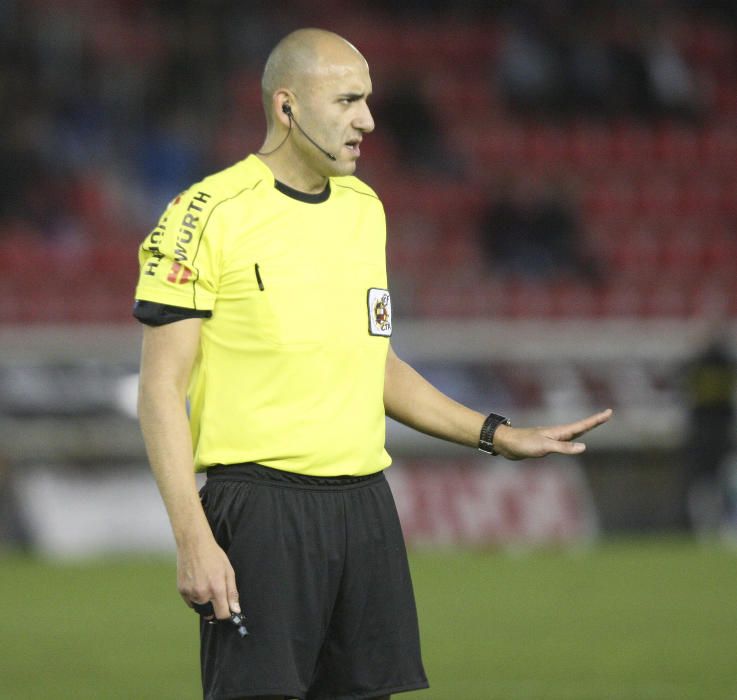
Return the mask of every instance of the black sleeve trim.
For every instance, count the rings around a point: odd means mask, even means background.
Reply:
[[[151,326],[160,326],[179,321],[191,318],[210,318],[213,312],[209,310],[200,310],[141,300],[136,300],[133,309],[133,316],[142,323]]]

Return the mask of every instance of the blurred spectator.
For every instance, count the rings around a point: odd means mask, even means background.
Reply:
[[[694,76],[674,40],[675,30],[666,8],[652,18],[646,11],[646,5],[623,8],[561,2],[546,4],[522,4],[506,14],[507,27],[496,69],[502,91],[512,109],[525,116],[574,117],[582,114],[605,117],[635,116],[643,118],[664,117],[693,119],[697,114],[698,97]]]
[[[599,27],[593,23],[581,28],[577,41],[571,42],[565,51],[564,66],[568,99],[564,102],[566,111],[591,116],[599,116],[608,114],[614,88],[615,68],[613,57]]]
[[[691,120],[697,117],[699,101],[694,78],[688,66],[675,45],[672,37],[662,25],[647,42],[646,51],[646,64],[649,81],[657,111],[659,115]]]
[[[558,53],[550,40],[551,33],[547,27],[540,26],[542,15],[518,10],[508,26],[497,64],[498,77],[503,91],[512,108],[521,112],[538,111],[555,112],[564,99],[560,61]]]
[[[450,166],[453,160],[446,154],[442,138],[442,130],[437,118],[422,90],[422,81],[419,77],[405,76],[382,91],[382,96],[374,108],[377,120],[392,140],[398,156],[403,165],[413,168],[444,171]]]
[[[540,278],[550,277],[567,273],[580,276],[591,281],[596,277],[596,271],[585,249],[578,219],[571,200],[561,187],[552,182],[540,186],[530,180],[505,180],[481,217],[479,245],[491,269],[497,272]]]
[[[608,45],[613,69],[613,78],[609,99],[606,106],[606,116],[620,117],[630,115],[648,119],[654,112],[654,108],[646,60],[642,44],[642,36],[645,31],[637,16],[613,10],[611,19],[612,25],[609,31]]]
[[[685,396],[688,414],[688,424],[685,439],[685,453],[687,457],[685,507],[688,524],[693,531],[702,534],[714,534],[718,528],[726,506],[722,481],[722,471],[733,444],[733,436],[735,425],[735,392],[737,388],[737,364],[729,349],[726,338],[716,334],[702,352],[697,355],[685,369]]]

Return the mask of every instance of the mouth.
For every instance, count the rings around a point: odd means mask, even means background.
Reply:
[[[347,148],[350,153],[356,157],[360,157],[360,147],[361,139],[351,139],[345,143],[345,147]]]

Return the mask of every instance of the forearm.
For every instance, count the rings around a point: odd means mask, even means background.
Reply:
[[[420,432],[449,441],[477,448],[481,429],[486,416],[459,403],[438,390],[411,367],[396,356],[390,347],[386,368],[384,394],[384,404],[386,415]]]
[[[185,543],[196,544],[211,534],[199,500],[194,473],[192,442],[186,410],[186,390],[199,346],[201,319],[189,319],[158,327],[145,327],[143,336],[139,398],[139,419],[151,467],[167,510],[177,545]]]
[[[478,447],[481,429],[487,417],[455,401],[436,389],[412,368],[398,358],[390,347],[387,359],[384,392],[384,406],[387,415],[412,428],[439,438],[473,447]],[[579,454],[585,450],[585,444],[572,441],[609,420],[613,412],[608,409],[571,423],[538,428],[516,428],[506,425],[499,425],[494,435],[493,444],[495,451],[506,458],[515,460],[533,457],[541,457],[551,453]]]
[[[192,443],[183,397],[173,388],[155,384],[142,386],[139,401],[139,419],[150,464],[169,517],[177,546],[208,535],[209,529],[198,495],[194,472]]]

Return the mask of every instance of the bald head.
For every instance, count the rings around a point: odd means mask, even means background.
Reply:
[[[353,65],[357,62],[367,63],[363,57],[354,46],[337,34],[321,29],[307,28],[294,31],[281,40],[270,53],[265,66],[261,82],[263,103],[269,128],[273,124],[272,100],[275,93],[282,88],[295,92],[310,90],[316,79],[330,70],[334,70],[343,65]]]

